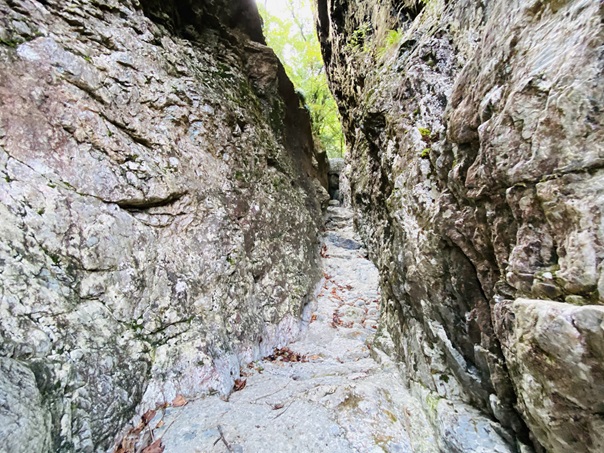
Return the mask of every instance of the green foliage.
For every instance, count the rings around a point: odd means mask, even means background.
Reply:
[[[10,38],[4,39],[0,38],[0,44],[5,45],[9,47],[15,48],[19,45],[25,41],[19,38],[12,39],[8,39]]]
[[[427,128],[419,127],[418,129],[422,137],[427,138],[429,138],[431,135],[431,131],[428,129]]]
[[[389,50],[397,45],[401,41],[403,34],[401,30],[389,30],[381,45],[377,49],[377,54],[378,58],[382,58]]]
[[[424,148],[420,154],[420,157],[423,158],[428,158],[431,150],[430,148]]]
[[[362,23],[353,33],[347,45],[347,50],[349,51],[354,50],[358,51],[367,52],[368,49],[367,44],[367,40],[368,36],[371,32],[371,25],[368,23]]]
[[[387,47],[391,47],[394,45],[399,43],[403,35],[403,34],[401,30],[389,30],[386,37],[385,42],[385,46]]]
[[[268,44],[280,58],[288,75],[292,81],[311,116],[313,132],[315,136],[330,157],[341,157],[344,152],[344,141],[338,109],[329,88],[320,50],[320,46],[314,28],[310,0],[283,0],[288,13],[286,17],[269,13],[263,3],[259,1],[258,6],[264,22],[263,28]]]

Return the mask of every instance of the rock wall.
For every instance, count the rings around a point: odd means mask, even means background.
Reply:
[[[292,339],[299,331],[301,315],[318,279],[317,233],[321,220],[321,203],[327,203],[327,165],[325,156],[315,153],[308,117],[274,53],[264,45],[258,13],[252,0],[198,2],[191,0],[0,0],[0,402],[0,450],[9,452],[102,451],[111,445],[118,430],[136,413],[174,399],[177,394],[192,396],[208,391],[229,392],[241,366]]]
[[[318,29],[332,89],[341,109],[349,151],[351,193],[357,224],[382,275],[383,312],[378,344],[400,359],[402,372],[417,395],[421,396],[442,442],[442,451],[464,451],[447,422],[452,406],[468,404],[499,424],[498,430],[517,451],[595,452],[604,450],[604,221],[604,133],[602,127],[604,103],[603,3],[591,0],[421,0],[318,0]]]
[[[344,169],[344,158],[329,158],[328,183],[328,191],[331,199],[341,201],[342,197],[340,179]]]

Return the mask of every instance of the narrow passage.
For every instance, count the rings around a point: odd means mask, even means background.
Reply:
[[[166,409],[160,429],[155,430],[155,437],[161,437],[167,453],[228,452],[437,452],[436,442],[420,407],[404,386],[393,363],[381,351],[370,351],[370,345],[376,330],[379,314],[378,270],[364,257],[365,251],[353,230],[351,210],[338,206],[329,206],[322,249],[324,280],[305,334],[299,341],[278,352],[273,360],[259,361],[246,371],[244,388],[231,394],[228,400],[214,396],[190,402],[184,407]]]

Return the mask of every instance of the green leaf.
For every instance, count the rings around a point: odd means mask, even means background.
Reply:
[[[338,108],[329,88],[319,43],[315,32],[311,9],[311,4],[309,0],[285,0],[288,16],[280,17],[268,11],[262,2],[258,3],[259,10],[264,22],[263,30],[268,44],[275,52],[282,62],[287,73],[297,90],[302,96],[311,116],[313,133],[320,146],[325,149],[329,157],[341,157],[344,152],[344,140]]]

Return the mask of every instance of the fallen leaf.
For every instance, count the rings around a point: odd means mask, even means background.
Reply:
[[[234,391],[239,391],[244,389],[246,385],[247,381],[244,379],[236,379],[234,383]]]
[[[339,301],[343,301],[342,297],[338,295],[336,291],[336,287],[333,287],[330,293],[335,299]]]
[[[274,404],[272,407],[273,410],[278,410],[283,408],[284,406],[283,404],[277,403],[279,404]]]
[[[137,426],[132,428],[129,432],[129,434],[137,435],[141,433],[144,429],[146,425],[142,420]]]
[[[342,322],[339,315],[338,310],[334,311],[332,318],[332,327],[337,328],[337,327],[342,325]]]
[[[156,413],[156,411],[152,409],[149,410],[143,414],[142,419],[145,424],[149,424],[150,421],[155,417]]]
[[[316,314],[312,314],[310,322],[312,323],[313,322],[317,320],[317,314],[315,313]]]
[[[156,426],[155,429],[158,429],[164,426],[165,423],[163,419],[159,421]]]
[[[175,397],[175,398],[172,402],[172,406],[175,407],[180,407],[185,406],[188,402],[183,395],[180,394]]]
[[[303,355],[297,353],[286,347],[282,348],[273,350],[273,354],[265,358],[265,360],[278,363],[281,362],[307,362],[307,358]]]
[[[157,440],[147,447],[142,450],[142,453],[163,453],[165,448],[162,443],[162,439],[157,439]]]

